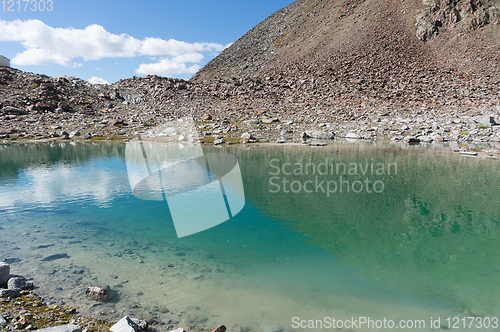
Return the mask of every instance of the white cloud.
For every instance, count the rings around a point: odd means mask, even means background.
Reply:
[[[94,84],[108,84],[108,81],[105,80],[101,78],[97,77],[93,76],[95,77],[93,77],[89,79],[88,80],[89,83]]]
[[[89,25],[85,29],[63,28],[53,28],[38,20],[23,20],[6,21],[0,20],[0,41],[12,41],[21,43],[26,50],[16,55],[12,60],[12,64],[21,66],[51,64],[56,64],[64,66],[81,66],[78,60],[83,58],[83,61],[116,58],[148,56],[157,56],[162,57],[158,63],[140,65],[136,72],[143,74],[165,74],[192,73],[200,68],[197,64],[188,67],[187,63],[199,63],[204,57],[203,53],[220,53],[226,46],[215,43],[189,43],[172,39],[167,40],[150,37],[140,40],[126,34],[115,35],[109,32],[99,25]]]

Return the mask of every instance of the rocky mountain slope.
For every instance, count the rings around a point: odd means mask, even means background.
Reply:
[[[133,136],[155,125],[189,114],[199,121],[211,121],[215,123],[199,125],[205,136],[236,140],[246,131],[259,138],[284,141],[290,138],[300,139],[305,129],[334,132],[337,137],[378,138],[401,140],[408,136],[439,135],[438,140],[499,142],[500,132],[492,119],[500,123],[500,0],[363,0],[297,0],[260,23],[203,68],[189,81],[154,76],[134,77],[108,85],[92,85],[80,79],[69,77],[50,77],[0,67],[0,137],[43,138],[81,133],[83,137]]]

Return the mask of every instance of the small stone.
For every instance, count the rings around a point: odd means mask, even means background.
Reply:
[[[7,322],[5,318],[0,314],[0,328],[2,328],[6,326],[7,324]]]
[[[0,285],[6,284],[9,279],[10,271],[10,266],[9,264],[4,262],[0,262]]]
[[[208,114],[204,114],[202,118],[203,121],[210,121],[212,120],[212,116],[211,115],[207,113]]]

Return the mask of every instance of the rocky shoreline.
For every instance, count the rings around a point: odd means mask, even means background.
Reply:
[[[45,300],[36,293],[36,288],[33,282],[22,276],[10,274],[10,264],[0,261],[0,329],[12,331],[18,330],[23,331],[64,332],[101,331],[124,332],[156,331],[161,324],[154,316],[143,319],[130,318],[126,316],[114,323],[101,319],[93,318],[81,315],[76,307],[69,307],[62,304],[54,304]],[[85,296],[99,302],[107,301],[110,291],[109,286],[90,286],[85,292]],[[225,332],[226,326],[222,325],[212,330],[212,332]],[[183,328],[177,328],[170,332],[185,332]]]
[[[52,77],[24,72],[10,68],[0,68],[0,143],[7,144],[17,142],[30,142],[66,140],[75,141],[125,141],[143,135],[159,125],[187,116],[194,118],[201,142],[216,145],[240,143],[311,143],[311,139],[324,141],[312,145],[320,145],[336,139],[400,142],[414,144],[448,143],[452,148],[467,151],[484,151],[491,156],[498,156],[500,147],[500,107],[495,105],[494,98],[487,98],[486,104],[480,101],[475,105],[473,96],[467,103],[465,97],[460,100],[460,105],[435,105],[413,104],[407,109],[399,103],[374,105],[327,106],[320,102],[298,103],[284,101],[281,96],[273,102],[270,97],[283,89],[268,82],[255,83],[252,79],[241,82],[223,82],[219,84],[198,83],[152,76],[123,80],[110,85],[94,85],[74,77]],[[265,97],[261,93],[262,89],[269,90]]]

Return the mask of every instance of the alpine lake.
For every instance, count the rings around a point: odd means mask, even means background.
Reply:
[[[177,193],[187,199],[181,201],[146,199],[133,191],[126,143],[55,143],[0,145],[0,258],[10,263],[12,272],[33,279],[37,292],[50,303],[76,307],[80,313],[116,321],[125,315],[137,318],[156,317],[155,329],[167,331],[180,326],[187,331],[209,330],[223,324],[232,332],[324,331],[386,331],[391,329],[429,331],[448,329],[463,331],[500,331],[500,165],[497,160],[469,158],[444,150],[339,142],[324,147],[292,146],[202,146],[203,154],[223,154],[236,157],[237,165],[232,174],[242,185],[238,193],[243,204],[221,220],[212,199],[215,188],[209,184],[192,197],[189,189]],[[214,226],[178,238],[177,211],[189,211],[195,220],[213,220]],[[87,286],[110,285],[108,301],[96,301],[84,295]],[[232,205],[231,199],[224,196],[226,208]]]

